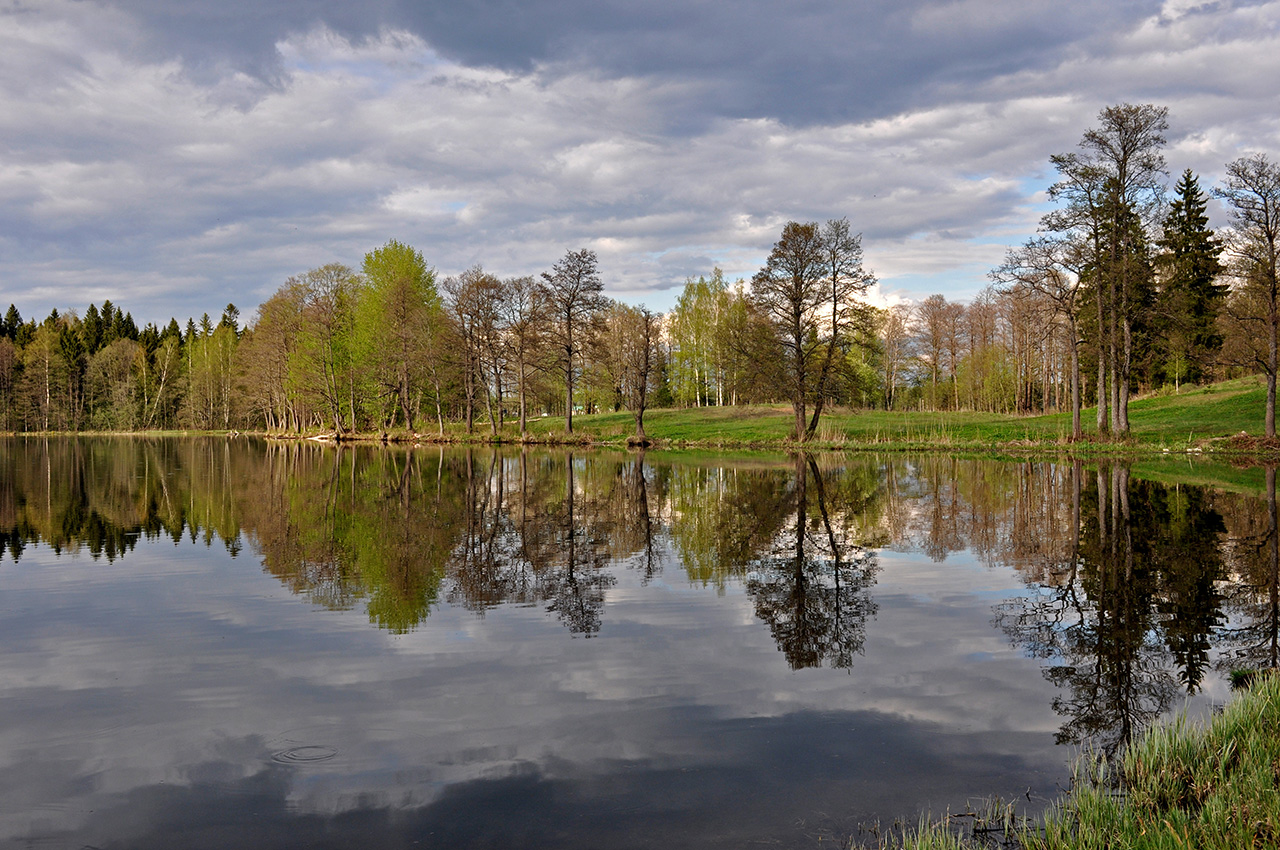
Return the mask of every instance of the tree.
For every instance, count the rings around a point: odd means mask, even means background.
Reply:
[[[620,389],[625,403],[632,412],[635,420],[635,433],[629,442],[643,447],[649,443],[643,424],[644,413],[647,407],[652,378],[658,367],[658,347],[661,316],[643,307],[622,306],[620,327],[621,359]]]
[[[501,324],[500,312],[503,299],[502,282],[476,265],[455,278],[451,277],[444,282],[447,308],[453,322],[461,349],[456,352],[463,381],[467,432],[472,433],[477,395],[483,392],[492,435],[497,433],[498,422],[495,416],[493,394],[499,394],[498,406],[501,406],[501,370],[503,358],[500,350]]]
[[[822,276],[823,324],[821,329],[825,332],[825,351],[817,377],[813,413],[806,434],[809,439],[815,434],[822,411],[834,379],[834,366],[843,361],[853,343],[852,338],[861,317],[862,299],[876,281],[874,275],[862,267],[863,253],[860,234],[852,234],[847,218],[828,220],[822,230]]]
[[[1183,379],[1198,380],[1204,372],[1211,357],[1221,347],[1222,339],[1215,322],[1230,288],[1217,282],[1223,268],[1219,260],[1223,247],[1208,224],[1207,201],[1192,171],[1188,168],[1175,188],[1177,197],[1170,205],[1159,244],[1162,252],[1157,261],[1162,273],[1159,302],[1168,360],[1166,370],[1172,373],[1176,389]]]
[[[317,410],[323,409],[336,432],[343,432],[345,423],[352,431],[357,427],[358,408],[356,387],[355,340],[354,331],[359,282],[354,272],[344,264],[331,263],[287,280],[285,286],[298,285],[301,298],[298,332],[295,351],[290,364],[293,382]]]
[[[143,352],[137,363],[142,372],[141,388],[144,393],[142,419],[142,428],[162,427],[172,422],[173,413],[177,403],[176,391],[182,360],[180,332],[170,334],[167,329],[161,335],[156,349],[150,356]],[[176,321],[171,321],[172,327],[176,330]]]
[[[792,221],[784,225],[780,240],[775,244],[764,266],[752,279],[753,293],[763,312],[768,315],[783,351],[786,364],[787,394],[791,402],[795,419],[793,438],[802,442],[808,435],[806,416],[807,403],[812,393],[816,360],[825,348],[818,336],[818,315],[825,303],[825,243],[817,223],[800,223]]]
[[[948,328],[950,321],[951,304],[940,294],[933,294],[918,304],[915,311],[916,347],[920,361],[927,367],[930,377],[930,407],[938,409],[937,387],[946,376],[943,365],[947,347]]]
[[[102,347],[103,323],[101,316],[96,306],[91,303],[87,310],[81,322],[80,331],[86,352],[90,356],[97,353]]]
[[[1037,236],[1031,239],[1021,247],[1009,251],[1003,264],[991,273],[991,278],[1007,287],[1025,287],[1049,299],[1056,311],[1068,323],[1071,369],[1072,439],[1079,441],[1083,436],[1081,417],[1081,373],[1079,347],[1080,337],[1079,327],[1081,304],[1081,245],[1069,238]]]
[[[435,284],[435,271],[427,265],[419,251],[394,239],[366,254],[362,268],[366,287],[361,296],[357,322],[362,358],[384,401],[381,425],[390,428],[399,413],[408,429],[413,431],[419,396],[423,364],[430,356],[428,345],[432,323],[438,317],[441,307]]]
[[[885,311],[880,322],[880,338],[883,350],[883,367],[884,405],[886,410],[892,410],[898,388],[914,352],[914,338],[913,319],[911,307],[906,304],[896,304]]]
[[[11,303],[0,326],[0,334],[12,340],[16,340],[19,329],[24,325],[20,314],[15,305]]]
[[[602,299],[602,303],[594,324],[592,337],[584,363],[584,369],[580,380],[581,398],[588,410],[595,409],[619,411],[626,402],[623,389],[625,352],[630,306],[606,297]]]
[[[585,346],[583,337],[600,306],[603,287],[597,269],[597,258],[595,252],[583,249],[578,251],[570,251],[560,260],[555,263],[551,271],[542,273],[544,294],[551,320],[551,335],[558,353],[565,381],[566,405],[566,431],[572,433],[573,396],[576,362]]]
[[[1236,297],[1227,309],[1231,320],[1238,325],[1261,330],[1263,335],[1245,333],[1254,362],[1263,368],[1267,376],[1267,393],[1265,419],[1265,435],[1270,438],[1276,437],[1275,409],[1280,329],[1280,282],[1277,278],[1277,269],[1280,262],[1280,166],[1263,154],[1252,154],[1227,164],[1227,176],[1222,186],[1214,190],[1214,195],[1226,202],[1231,214],[1231,224],[1227,237],[1228,251],[1232,261],[1232,271],[1238,281]]]
[[[299,338],[302,331],[302,316],[307,293],[303,281],[297,276],[290,278],[282,287],[258,308],[257,319],[240,347],[238,360],[243,369],[251,405],[257,409],[269,430],[301,431],[307,424],[299,384],[298,368]],[[221,324],[215,332],[224,335],[236,333],[235,329]]]
[[[20,353],[9,337],[5,335],[0,335],[0,430],[10,430],[15,428],[17,416],[15,408],[16,395],[15,391],[20,361]]]
[[[508,359],[515,372],[519,402],[519,424],[521,436],[527,435],[527,394],[532,374],[538,369],[545,344],[547,303],[544,293],[531,276],[506,279],[502,290],[503,300],[500,306],[503,323],[506,329],[505,342]]]
[[[719,331],[729,303],[728,285],[720,268],[714,268],[710,280],[704,277],[688,278],[670,318],[670,336],[672,345],[671,378],[676,401],[698,407],[711,403],[713,393],[717,404],[724,404],[725,366],[722,348],[723,338]]]
[[[1166,106],[1123,104],[1104,108],[1099,114],[1099,127],[1087,131],[1079,144],[1081,152],[1051,156],[1060,178],[1048,191],[1052,199],[1066,201],[1066,208],[1045,215],[1041,226],[1048,231],[1073,234],[1089,247],[1089,273],[1085,276],[1092,289],[1097,312],[1098,390],[1098,432],[1106,430],[1107,387],[1110,383],[1111,429],[1120,435],[1128,431],[1129,380],[1133,361],[1134,323],[1142,304],[1141,289],[1150,284],[1150,269],[1140,256],[1146,245],[1135,237],[1153,223],[1162,197],[1165,162],[1162,154],[1168,122]]]
[[[138,388],[135,373],[135,363],[142,353],[140,344],[128,339],[117,339],[93,355],[89,361],[86,377],[87,389],[93,413],[91,421],[94,426],[108,430],[130,430],[137,424],[139,411]]]
[[[54,419],[61,389],[66,383],[67,365],[59,345],[59,329],[57,323],[47,321],[39,326],[30,343],[22,349],[23,374],[27,385],[27,394],[41,431],[48,431]]]

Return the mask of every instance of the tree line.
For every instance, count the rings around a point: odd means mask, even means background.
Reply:
[[[130,315],[109,302],[79,315],[54,311],[40,323],[22,318],[13,305],[0,328],[0,427],[18,431],[260,428],[275,433],[444,432],[449,421],[497,435],[511,419],[523,436],[531,416],[563,415],[565,432],[572,433],[574,412],[628,409],[635,419],[635,441],[645,443],[645,409],[685,402],[726,404],[789,399],[796,408],[796,436],[803,439],[815,433],[824,403],[838,394],[839,374],[866,306],[859,300],[874,279],[862,269],[860,239],[843,219],[819,224],[790,222],[749,292],[741,281],[731,290],[717,269],[710,280],[689,281],[680,307],[669,316],[606,298],[594,251],[572,250],[540,275],[501,279],[478,266],[441,280],[416,248],[393,240],[365,255],[360,270],[332,263],[290,278],[259,307],[251,324],[242,328],[237,307],[229,304],[216,324],[208,317],[139,329]]]
[[[881,310],[865,300],[876,277],[864,267],[861,238],[846,220],[787,222],[760,272],[731,284],[719,269],[689,280],[667,315],[606,298],[595,253],[570,250],[546,272],[501,279],[478,266],[441,279],[416,248],[393,240],[365,255],[360,269],[329,263],[288,279],[244,328],[233,304],[219,318],[138,328],[129,314],[111,303],[25,322],[13,305],[0,325],[0,428],[9,430],[263,429],[274,432],[444,432],[449,421],[497,435],[510,419],[523,436],[532,416],[562,416],[570,434],[575,413],[627,409],[634,415],[636,442],[645,443],[644,414],[651,407],[789,403],[798,442],[814,437],[829,406],[1005,412],[1072,411],[1074,439],[1083,436],[1082,408],[1095,405],[1098,433],[1126,434],[1131,395],[1252,371],[1268,376],[1266,435],[1274,436],[1280,306],[1277,267],[1280,233],[1280,165],[1259,153],[1228,163],[1224,182],[1206,194],[1190,169],[1167,191],[1165,107],[1126,104],[1104,108],[1075,151],[1050,157],[1058,178],[1047,190],[1055,204],[1032,239],[1010,250],[985,289],[965,305],[938,295]],[[1218,234],[1207,224],[1210,194],[1225,203],[1232,223]]]

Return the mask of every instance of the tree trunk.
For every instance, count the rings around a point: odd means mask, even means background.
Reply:
[[[1265,436],[1269,438],[1276,438],[1275,412],[1276,406],[1276,392],[1278,361],[1280,337],[1280,312],[1273,307],[1270,318],[1269,327],[1269,342],[1267,376],[1267,392],[1265,418]]]
[[[525,366],[522,361],[519,365],[519,428],[521,436],[524,437],[527,433],[526,391],[526,381]]]
[[[1131,323],[1127,315],[1123,319],[1123,350],[1121,362],[1121,377],[1119,389],[1118,408],[1117,418],[1119,423],[1118,434],[1127,435],[1129,431],[1128,406],[1130,391],[1129,387],[1132,367],[1132,336]]]
[[[1098,348],[1096,405],[1096,426],[1099,436],[1107,433],[1107,400],[1104,311],[1101,285],[1099,284],[1097,294]]]
[[[1081,404],[1081,377],[1079,357],[1079,343],[1078,334],[1074,318],[1072,318],[1071,323],[1072,340],[1071,345],[1072,374],[1071,379],[1072,429],[1072,441],[1078,441],[1082,439]]]
[[[573,394],[572,367],[572,353],[571,348],[567,350],[566,359],[565,377],[566,387],[566,427],[567,433],[572,434]]]

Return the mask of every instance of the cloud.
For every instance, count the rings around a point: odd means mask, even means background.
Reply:
[[[720,264],[732,280],[755,272],[785,221],[847,216],[864,237],[868,262],[889,289],[910,295],[971,292],[983,285],[984,268],[1036,227],[1051,153],[1071,149],[1107,102],[1154,100],[1171,106],[1170,168],[1193,167],[1211,184],[1225,162],[1246,150],[1280,148],[1279,98],[1270,83],[1280,72],[1280,4],[1096,4],[1063,15],[1042,5],[996,2],[749,5],[499,4],[181,4],[144,0],[84,3],[1,6],[0,47],[0,296],[32,315],[110,297],[147,321],[214,312],[233,299],[247,314],[291,274],[335,260],[358,266],[363,253],[393,237],[414,244],[446,275],[478,263],[501,275],[537,273],[571,248],[595,248],[609,292],[667,307],[685,278]]]

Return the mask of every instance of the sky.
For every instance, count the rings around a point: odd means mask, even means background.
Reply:
[[[442,277],[479,265],[500,276],[539,274],[570,250],[594,249],[607,295],[668,310],[686,280],[720,267],[730,279],[751,278],[788,222],[846,217],[863,238],[866,265],[880,280],[873,298],[882,305],[941,293],[953,301],[972,298],[1007,251],[1034,233],[1054,177],[1049,156],[1073,150],[1106,105],[1129,102],[1167,105],[1169,184],[1190,167],[1206,189],[1220,180],[1226,163],[1249,152],[1280,153],[1280,2],[970,0],[721,0],[447,0],[315,0],[0,0],[0,308],[13,301],[27,319],[110,299],[143,322],[219,313],[231,301],[246,318],[290,276],[333,261],[358,267],[364,254],[393,238],[416,247]]]

